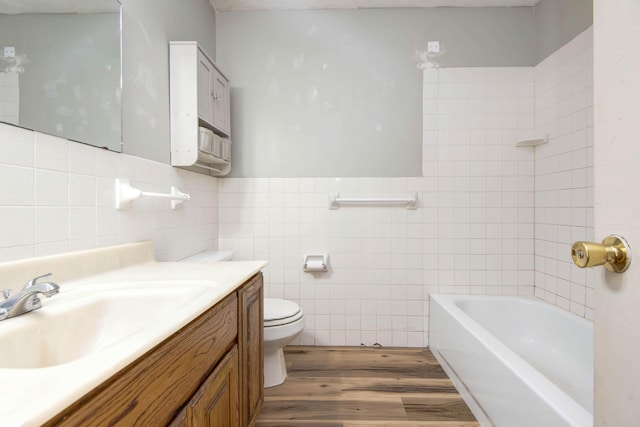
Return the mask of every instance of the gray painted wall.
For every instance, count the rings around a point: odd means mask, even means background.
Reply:
[[[118,13],[97,14],[46,14],[0,15],[0,46],[15,46],[16,58],[0,58],[0,70],[18,72],[20,81],[20,125],[27,128],[120,151],[121,131],[120,76],[120,20]]]
[[[234,157],[232,176],[410,176],[421,174],[421,66],[519,66],[536,64],[592,24],[592,0],[543,0],[534,8],[447,8],[320,11],[233,12],[219,14],[218,63],[232,80]],[[198,40],[211,56],[216,56],[216,15],[207,0],[123,0],[123,140],[126,153],[166,163],[170,161],[168,78],[168,40]],[[427,40],[440,40],[443,54],[428,57],[425,52]],[[50,31],[49,37],[59,36],[59,32]],[[70,46],[61,40],[54,45]],[[103,145],[97,137],[92,143]]]
[[[533,7],[517,8],[463,8],[385,9],[246,12],[224,12],[217,15],[217,63],[231,79],[233,159],[231,176],[279,177],[314,176],[422,176],[422,68],[426,66],[532,66],[534,44]],[[428,40],[440,40],[443,53],[429,58],[425,53]]]
[[[133,155],[165,163],[170,163],[169,65],[168,42],[172,40],[196,40],[212,56],[216,55],[215,12],[207,0],[122,0],[123,10],[123,152]]]
[[[535,7],[535,64],[537,64],[574,38],[593,24],[593,0],[541,0]]]

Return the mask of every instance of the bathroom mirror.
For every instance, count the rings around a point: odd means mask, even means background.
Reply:
[[[41,132],[116,151],[122,151],[121,110],[121,30],[120,3],[116,0],[0,0],[0,121]]]

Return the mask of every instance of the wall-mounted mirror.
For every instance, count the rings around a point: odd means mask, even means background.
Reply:
[[[121,32],[120,3],[116,0],[0,0],[0,121],[116,151],[122,151],[121,110]]]

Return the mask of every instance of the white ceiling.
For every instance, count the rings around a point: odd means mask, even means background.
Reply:
[[[209,0],[213,7],[218,11],[249,10],[292,9],[349,9],[372,8],[402,8],[445,7],[489,7],[512,6],[533,6],[541,0]]]

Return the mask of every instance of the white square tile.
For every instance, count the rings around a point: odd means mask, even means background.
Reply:
[[[68,206],[69,201],[68,188],[68,174],[64,172],[36,169],[35,172],[35,206]]]
[[[97,205],[96,184],[96,178],[92,175],[86,175],[68,174],[69,184],[69,206],[76,206],[94,207]]]
[[[4,184],[0,188],[0,201],[3,206],[33,206],[34,202],[34,170],[29,167],[23,167],[9,166],[0,164],[0,182]]]
[[[0,228],[0,240],[3,244],[6,248],[28,245],[32,245],[35,243],[34,210],[33,206],[18,206],[14,207],[0,206],[0,224],[3,224]]]
[[[96,207],[74,207],[69,209],[69,238],[73,240],[84,239],[88,239],[97,236],[97,226]]]
[[[69,236],[69,209],[66,207],[35,207],[35,243],[48,243],[68,240]]]

